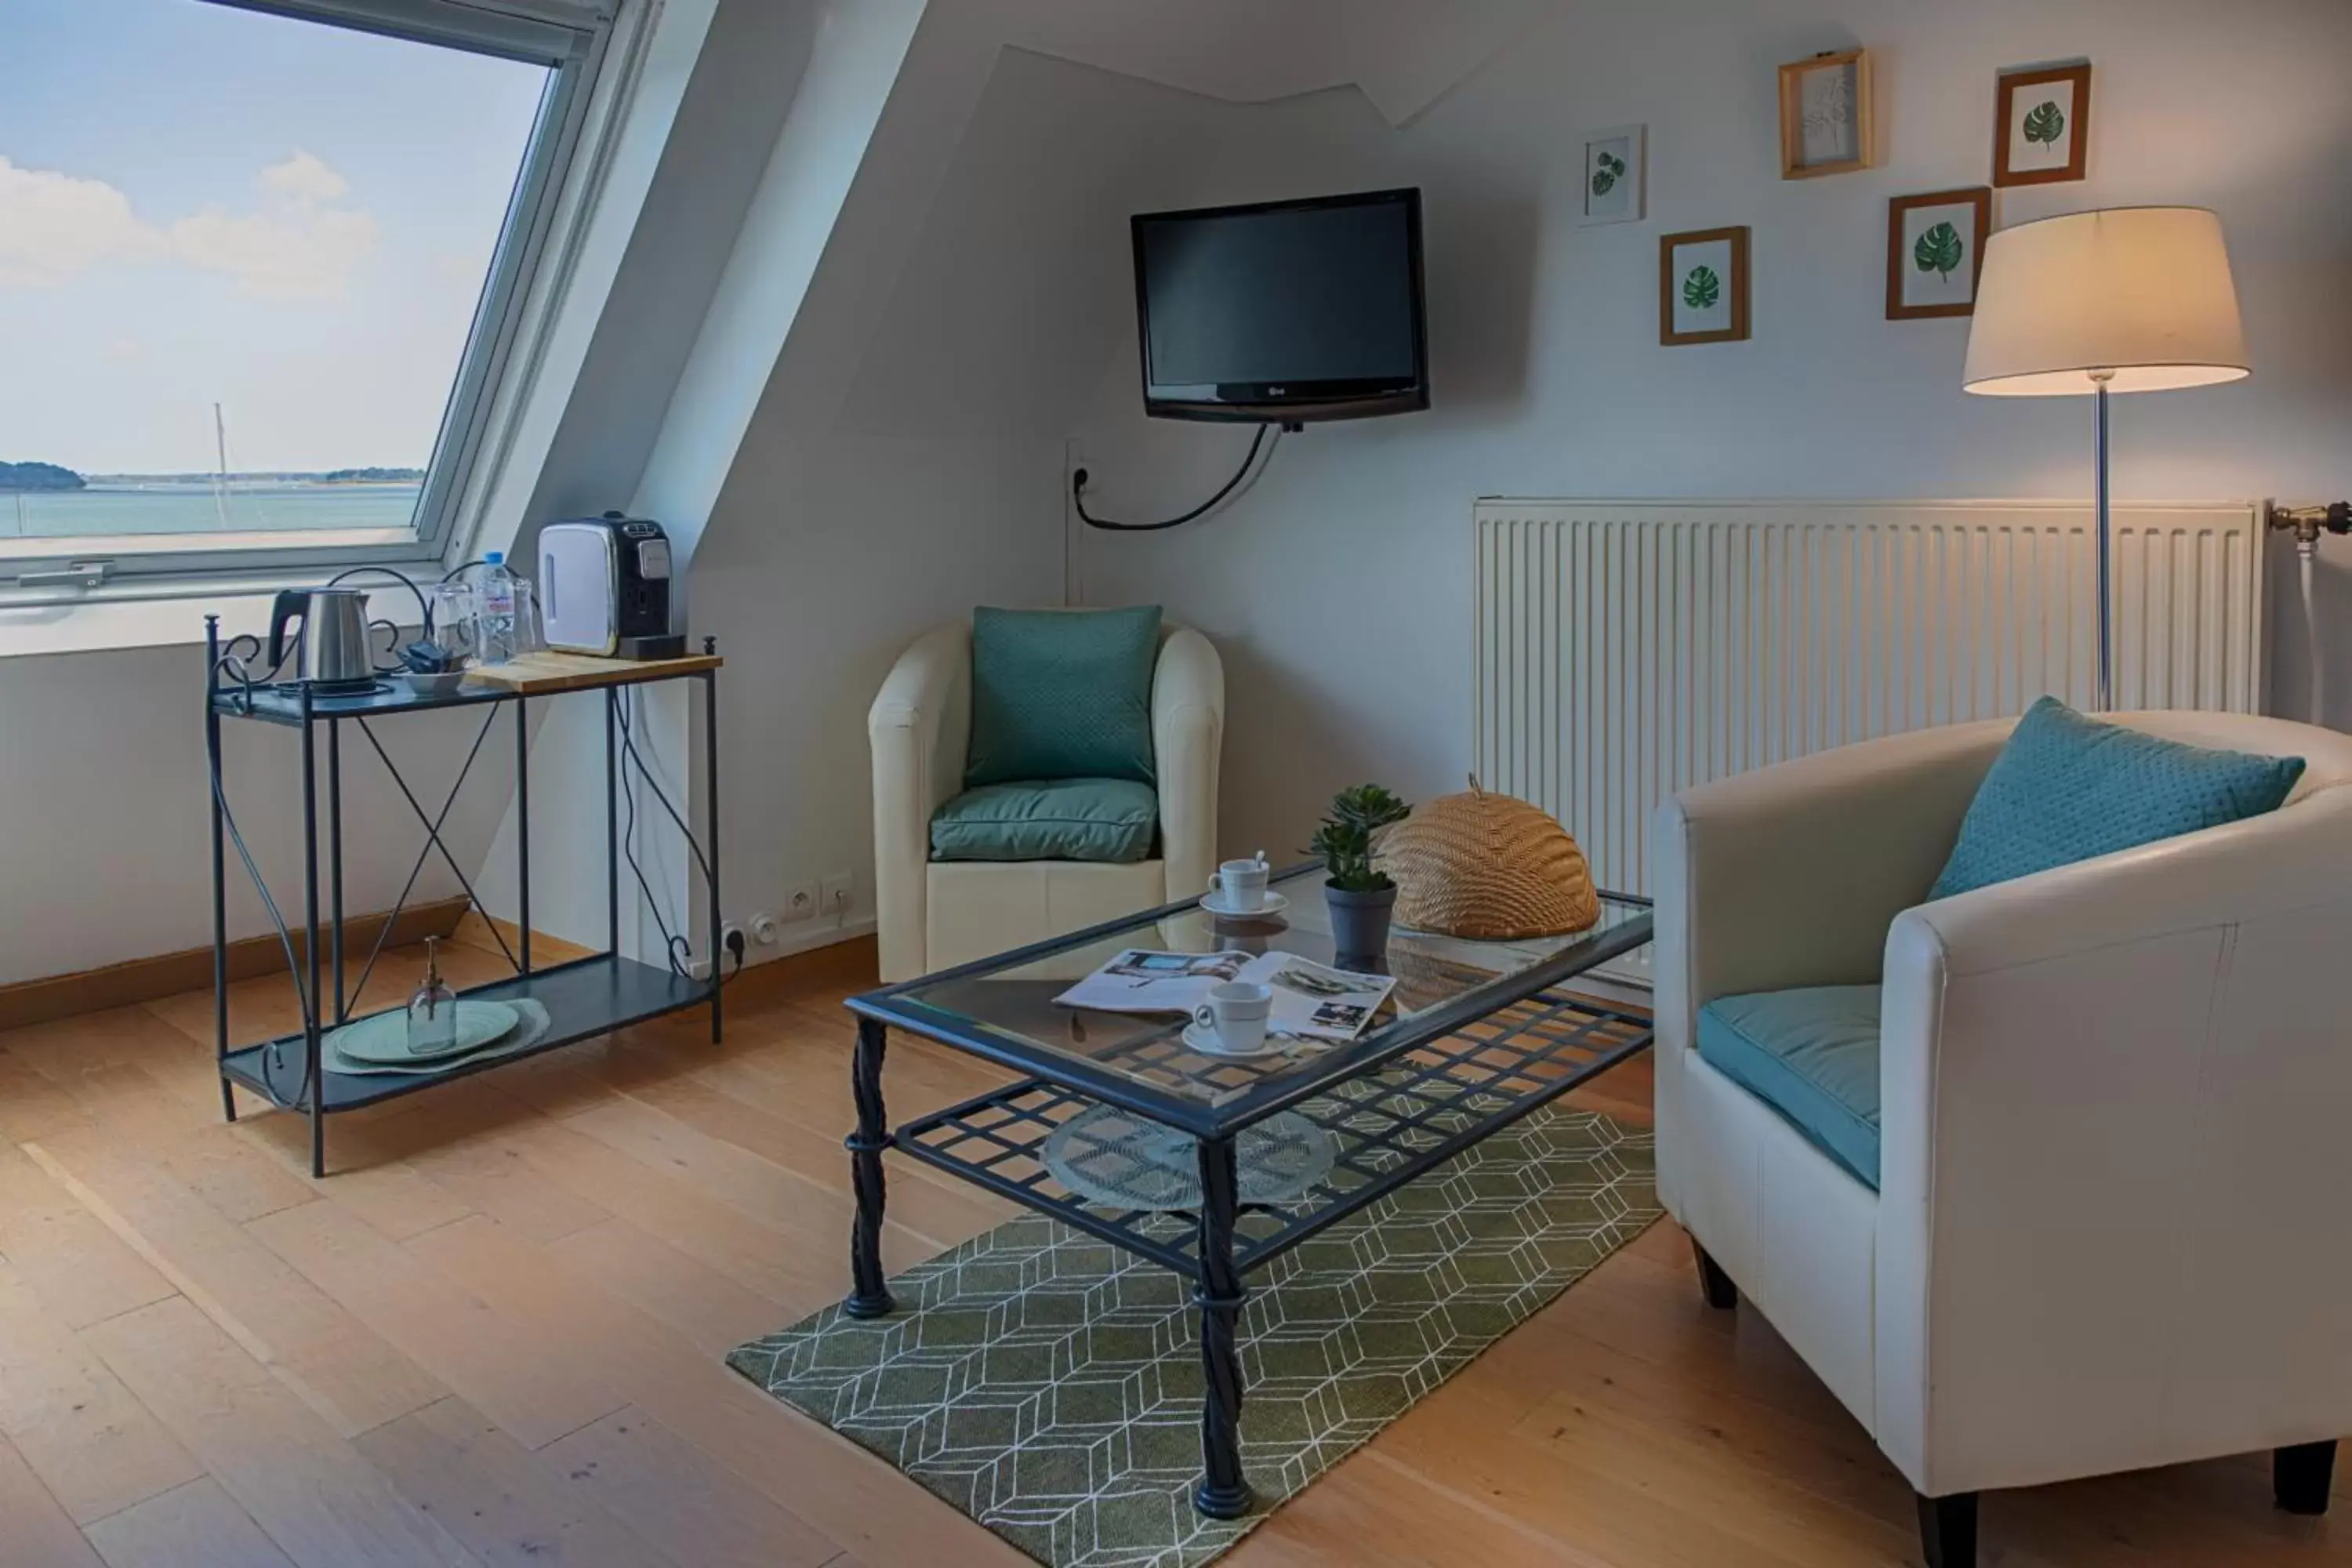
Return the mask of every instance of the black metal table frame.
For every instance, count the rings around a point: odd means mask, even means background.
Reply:
[[[883,1153],[894,1148],[1192,1279],[1204,1379],[1198,1510],[1217,1520],[1244,1517],[1255,1502],[1240,1460],[1239,1420],[1244,1396],[1237,1341],[1247,1273],[1650,1047],[1650,1019],[1556,987],[1650,941],[1649,917],[1634,918],[1556,956],[1376,1032],[1326,1059],[1318,1071],[1270,1080],[1215,1108],[1152,1093],[1121,1074],[926,1005],[909,994],[950,979],[1003,972],[1196,910],[1195,898],[855,997],[846,1004],[858,1019],[851,1079],[857,1123],[847,1139],[856,1209],[851,1244],[853,1290],[841,1308],[851,1318],[875,1319],[893,1312],[879,1243],[887,1199]],[[1044,1139],[1071,1110],[1107,1103],[1194,1137],[1202,1201],[1188,1237],[1171,1242],[1152,1210],[1115,1213],[1050,1190],[1038,1153]],[[1382,1100],[1407,1109],[1372,1113],[1382,1124],[1367,1131],[1361,1105],[1350,1105],[1340,1155],[1318,1203],[1278,1211],[1241,1203],[1234,1141],[1244,1129],[1287,1109],[1316,1110],[1346,1086],[1375,1084]],[[892,1026],[1016,1070],[1022,1079],[891,1129],[881,1080]],[[1464,1034],[1518,1008],[1505,1034]],[[1607,894],[1621,904],[1647,909],[1647,899]],[[1150,1047],[1153,1036],[1119,1049]]]
[[[307,683],[268,684],[223,678],[230,663],[215,616],[205,616],[205,704],[216,1059],[226,1120],[237,1120],[235,1089],[240,1083],[279,1108],[308,1115],[312,1176],[325,1175],[325,1118],[351,1106],[331,1104],[322,1055],[326,1031],[347,1021],[429,859],[436,851],[487,924],[517,978],[467,989],[529,994],[533,983],[620,963],[621,787],[620,699],[625,687],[698,679],[703,688],[708,854],[687,823],[671,811],[703,876],[713,949],[719,929],[717,668],[656,674],[542,697],[601,693],[604,700],[607,945],[604,952],[551,966],[534,966],[531,949],[529,692],[485,686],[361,707],[316,695]],[[366,740],[426,835],[392,910],[385,913],[356,983],[346,988],[341,734],[346,721]],[[222,720],[232,716],[296,728],[301,742],[303,876],[300,948],[259,869],[237,837],[223,776]],[[440,832],[505,704],[513,707],[518,893],[517,942],[510,948]],[[304,1021],[300,1033],[232,1051],[229,1032],[226,848],[233,838],[285,953]],[[353,1103],[372,1103],[416,1092],[683,1008],[708,1003],[713,1044],[722,1037],[721,975],[715,950],[708,979],[604,1015],[578,1013],[526,1049],[462,1063],[443,1072],[404,1076],[371,1089]],[[488,710],[438,810],[429,815],[367,721],[372,718],[475,706]],[[321,795],[316,731],[326,731],[325,806],[327,897],[321,921],[320,832]],[[300,1088],[289,1092],[268,1063],[299,1041],[303,1058]],[[330,956],[333,1017],[328,1018],[321,947]],[[704,655],[716,656],[715,638],[704,638]]]

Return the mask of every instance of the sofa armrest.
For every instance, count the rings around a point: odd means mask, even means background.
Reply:
[[[1151,697],[1151,715],[1165,885],[1170,901],[1202,894],[1218,860],[1218,805],[1220,763],[1224,718],[1224,685],[1221,660],[1213,644],[1199,632],[1177,626],[1164,637],[1159,655]]]
[[[2352,1100],[2352,792],[2336,788],[2259,817],[1999,884],[1902,912],[1887,933],[1882,1033],[1882,1171],[1876,1250],[1875,1437],[1914,1484],[1932,1495],[2040,1482],[2317,1439],[2352,1429],[2352,1380],[2314,1373],[2339,1359],[2330,1304],[2352,1290],[2352,1251],[2339,1215],[2352,1159],[2341,1125]]]
[[[1968,805],[2012,724],[1999,721],[1919,731],[1839,748],[1695,787],[1666,801],[1654,816],[1652,839],[1653,889],[1657,901],[1656,984],[1661,1042],[1690,1046],[1690,1019],[1715,997],[1766,989],[1877,981],[1888,923],[1899,910],[1921,901],[1950,851]]]
[[[914,643],[898,660],[869,709],[867,724],[873,773],[875,887],[881,977],[889,983],[925,973],[929,822],[939,807],[961,790],[971,723],[970,624],[961,621],[937,628]]]

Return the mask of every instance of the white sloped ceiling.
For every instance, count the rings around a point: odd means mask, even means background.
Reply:
[[[1477,69],[1545,8],[1549,0],[1029,0],[1014,9],[1019,36],[1007,39],[1024,47],[1229,101],[1258,102],[1350,84],[1358,86],[1390,123],[1402,125]]]

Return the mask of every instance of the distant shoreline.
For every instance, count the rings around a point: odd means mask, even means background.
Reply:
[[[232,490],[274,489],[415,489],[422,483],[421,478],[405,479],[341,479],[294,475],[251,475],[231,474],[224,478],[214,476],[89,475],[83,493],[179,492],[209,492],[217,486]]]
[[[417,485],[426,477],[422,468],[371,468],[306,471],[233,471],[224,475],[206,472],[175,473],[92,473],[82,476],[88,486],[113,489],[149,488],[170,486],[208,486],[220,481],[233,486],[243,484],[358,485]]]
[[[425,487],[419,482],[233,479],[226,484],[200,477],[173,481],[144,475],[101,477],[101,482],[69,490],[0,492],[0,538],[204,533],[226,529],[242,531],[405,528],[411,524]]]
[[[357,467],[321,470],[252,470],[233,472],[105,473],[85,474],[44,461],[0,462],[0,493],[68,494],[93,489],[115,491],[226,487],[292,486],[372,487],[421,485],[426,477],[423,468],[394,467]]]

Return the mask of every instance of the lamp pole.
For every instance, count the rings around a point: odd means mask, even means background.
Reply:
[[[2111,620],[2112,614],[2109,463],[2109,385],[2116,373],[2110,368],[2089,373],[2095,388],[2095,548],[2097,661],[2096,665],[2095,711],[2112,710],[2111,670],[2112,661]]]

